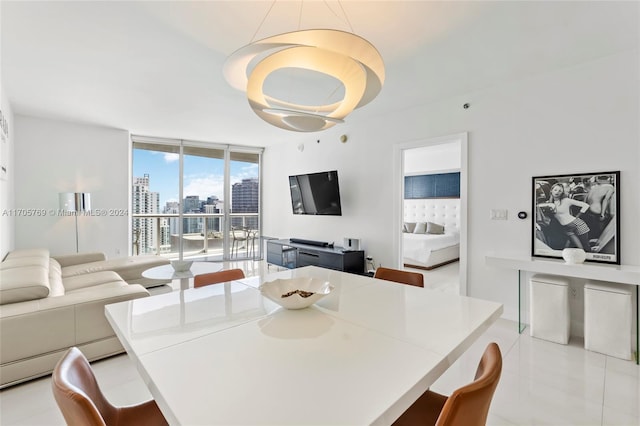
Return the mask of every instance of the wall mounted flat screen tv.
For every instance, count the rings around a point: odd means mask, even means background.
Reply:
[[[338,174],[336,170],[317,173],[289,176],[290,189],[293,212],[294,214],[313,215],[341,215],[341,204],[338,179]]]

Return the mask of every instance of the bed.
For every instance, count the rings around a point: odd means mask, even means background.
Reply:
[[[407,267],[430,270],[459,260],[460,246],[460,198],[431,198],[429,199],[416,199],[404,200],[403,247],[403,265]]]

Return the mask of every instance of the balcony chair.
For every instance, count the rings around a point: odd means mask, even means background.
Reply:
[[[456,390],[448,397],[428,390],[422,395],[394,422],[392,426],[425,425],[448,426],[485,426],[491,401],[500,378],[502,367],[502,356],[498,345],[492,342],[486,348],[481,359],[473,382]]]
[[[248,241],[248,233],[245,228],[241,227],[232,227],[231,230],[232,243],[231,252],[231,256],[233,257],[235,251],[235,257],[239,256],[238,255],[238,250],[243,243],[246,247],[248,253],[247,239]]]
[[[200,287],[208,285],[231,281],[244,278],[246,277],[242,269],[230,269],[211,273],[202,274],[194,276],[194,288]]]
[[[419,287],[424,287],[424,276],[420,273],[406,271],[382,267],[378,267],[375,272],[374,277],[380,279],[405,284],[411,285]]]
[[[231,252],[231,256],[237,257],[239,248],[245,248],[247,257],[255,257],[255,239],[259,230],[252,229],[243,226],[241,227],[232,227],[231,230],[232,243]]]
[[[90,365],[85,357],[79,349],[72,346],[58,362],[52,374],[52,387],[54,396],[67,424],[72,425],[167,425],[168,423],[160,411],[154,400],[130,406],[117,407],[108,402],[99,387]]]

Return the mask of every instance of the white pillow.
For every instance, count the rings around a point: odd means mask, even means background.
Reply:
[[[427,222],[427,224],[426,233],[431,234],[444,234],[444,226],[435,223],[429,222]]]
[[[411,233],[413,233],[415,229],[416,225],[416,223],[412,222],[405,222],[403,228],[404,232]]]

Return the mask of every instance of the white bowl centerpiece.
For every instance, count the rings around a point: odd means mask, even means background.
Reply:
[[[586,253],[583,249],[577,248],[566,248],[562,250],[562,256],[567,264],[579,264],[583,263],[586,259]]]
[[[302,309],[310,306],[318,301],[332,291],[334,287],[327,281],[321,279],[309,277],[297,277],[289,279],[277,279],[273,281],[263,283],[259,288],[262,294],[269,299],[281,306],[287,309]]]
[[[191,267],[193,262],[192,260],[186,261],[188,260],[172,260],[170,261],[171,265],[176,272],[183,272],[188,271]]]

